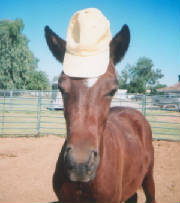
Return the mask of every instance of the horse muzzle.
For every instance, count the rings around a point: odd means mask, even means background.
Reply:
[[[75,181],[82,182],[88,182],[94,179],[96,175],[96,170],[98,166],[99,160],[99,155],[97,151],[95,150],[87,150],[84,152],[81,150],[76,150],[75,147],[69,146],[67,146],[65,151],[64,156],[65,166],[69,180],[75,182]]]

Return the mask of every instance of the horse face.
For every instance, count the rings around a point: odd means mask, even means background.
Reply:
[[[67,133],[66,146],[64,154],[64,161],[67,173],[71,181],[88,182],[94,178],[100,161],[101,153],[101,146],[103,138],[103,131],[105,127],[112,98],[117,89],[117,82],[114,65],[120,61],[124,55],[128,47],[130,39],[130,34],[127,25],[124,25],[120,32],[115,35],[110,44],[110,62],[106,73],[97,78],[91,78],[87,79],[83,78],[72,78],[62,72],[62,73],[59,79],[59,88],[63,96],[64,106],[64,113],[66,121]],[[66,42],[54,33],[50,28],[46,26],[45,31],[46,40],[49,47],[56,59],[63,63],[66,46]]]
[[[88,181],[94,178],[95,174],[99,161],[100,145],[104,128],[106,124],[107,118],[112,97],[115,93],[118,87],[113,64],[110,63],[108,70],[105,74],[97,78],[91,78],[87,79],[81,78],[72,78],[62,73],[59,79],[59,88],[62,94],[64,103],[64,113],[66,121],[67,129],[67,144],[64,157],[70,180],[75,181]]]

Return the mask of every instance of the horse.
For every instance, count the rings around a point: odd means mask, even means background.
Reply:
[[[147,203],[155,203],[155,185],[153,176],[154,160],[154,151],[152,143],[152,133],[151,128],[147,120],[139,111],[129,107],[114,107],[110,108],[111,100],[118,88],[115,66],[124,56],[128,48],[130,40],[130,31],[128,26],[124,25],[118,33],[114,36],[109,45],[110,49],[109,64],[106,73],[96,78],[79,78],[71,77],[62,72],[59,78],[58,85],[63,97],[64,107],[64,115],[66,122],[67,136],[58,158],[53,178],[53,188],[59,202],[80,202],[117,203],[123,202],[130,203],[137,203],[137,190],[142,186],[145,194]],[[66,46],[66,41],[60,37],[47,26],[45,28],[45,37],[50,50],[57,60],[63,63]]]

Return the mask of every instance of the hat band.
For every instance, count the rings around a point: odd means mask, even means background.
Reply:
[[[66,52],[72,55],[77,56],[85,57],[90,56],[94,56],[99,54],[102,53],[109,51],[110,47],[109,49],[109,46],[105,48],[97,50],[98,49],[94,50],[82,50],[77,48],[75,49],[69,49],[67,45],[66,50]]]

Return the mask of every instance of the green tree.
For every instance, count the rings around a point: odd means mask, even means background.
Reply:
[[[128,80],[128,73],[127,69],[123,69],[125,70],[122,70],[121,75],[118,75],[118,84],[119,88],[123,89],[127,89],[129,87],[127,86]]]
[[[0,21],[0,89],[28,89],[32,79],[34,75],[38,75],[37,71],[37,67],[38,61],[28,47],[28,40],[26,36],[22,34],[24,27],[22,20],[16,19],[15,21],[5,20]],[[47,90],[49,84],[47,83],[48,80],[46,75],[47,82],[40,86]],[[39,83],[36,87],[37,82],[34,86],[34,89],[40,89]],[[41,80],[42,84],[45,80],[43,79]],[[42,73],[43,77],[46,76]]]
[[[159,87],[159,79],[163,77],[163,75],[160,69],[153,69],[153,63],[151,59],[145,57],[140,57],[135,65],[130,65],[128,64],[122,72],[121,76],[120,77],[119,87],[123,89],[125,86],[129,93],[145,93],[147,89],[151,90],[151,93],[155,93],[156,88]]]
[[[29,79],[29,80],[26,84],[27,89],[32,90],[44,90],[48,88],[49,86],[49,81],[45,72],[41,71],[34,71],[30,74]]]

